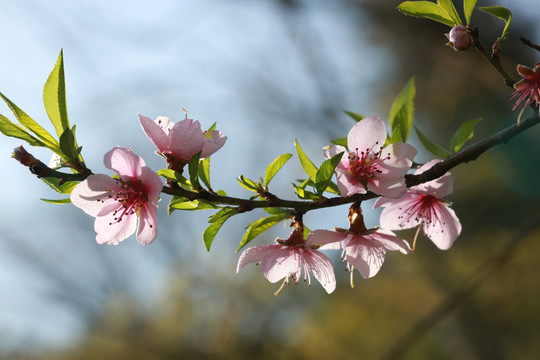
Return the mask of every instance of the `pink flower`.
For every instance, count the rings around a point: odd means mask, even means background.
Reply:
[[[154,122],[149,118],[139,114],[139,119],[143,130],[148,137],[158,149],[157,153],[166,158],[170,168],[181,171],[184,165],[188,163],[192,156],[201,151],[201,159],[208,157],[221,148],[224,144],[227,138],[219,131],[214,130],[205,132],[202,131],[200,123],[187,118],[187,113],[185,119],[175,124],[168,117],[158,116]]]
[[[511,99],[517,98],[516,102],[512,110],[513,111],[517,108],[520,103],[525,102],[524,107],[528,106],[530,104],[534,104],[534,106],[538,108],[540,101],[540,62],[535,64],[535,68],[534,69],[521,65],[517,65],[517,70],[522,79],[514,84],[515,91],[511,94]]]
[[[343,249],[342,258],[348,262],[347,268],[351,271],[356,268],[364,279],[370,278],[376,275],[384,262],[386,251],[399,251],[404,254],[410,253],[411,249],[408,243],[390,231],[386,230],[381,230],[377,228],[367,229],[364,224],[361,207],[353,205],[350,210],[349,218],[350,222],[350,226],[349,230],[336,228],[336,231],[328,230],[315,230],[309,235],[314,239],[310,240],[315,243],[330,243],[322,247],[322,249]]]
[[[454,211],[449,206],[450,204],[443,199],[453,191],[453,184],[451,174],[446,172],[442,177],[410,188],[408,192],[398,200],[380,198],[374,203],[374,208],[381,206],[384,207],[380,219],[381,227],[393,230],[413,228],[422,225],[425,234],[441,250],[449,249],[461,232],[461,224]],[[414,174],[420,174],[442,160],[435,159],[427,163],[418,169]]]
[[[328,257],[316,250],[323,243],[316,243],[312,241],[315,238],[309,236],[304,243],[303,236],[303,227],[297,227],[292,233],[289,239],[285,240],[281,239],[277,239],[278,244],[274,245],[258,246],[246,249],[240,256],[237,267],[237,272],[247,264],[255,262],[261,263],[263,272],[266,277],[272,284],[284,278],[284,284],[288,283],[290,277],[294,278],[297,285],[300,281],[302,269],[304,272],[304,281],[311,285],[311,272],[327,292],[331,293],[335,290],[336,282],[333,265]]]
[[[151,243],[157,235],[157,206],[159,195],[163,186],[159,177],[147,166],[142,158],[134,154],[131,149],[116,147],[105,154],[104,159],[105,166],[118,174],[119,180],[102,174],[90,175],[73,189],[71,196],[72,203],[90,215],[96,217],[94,228],[97,233],[96,239],[99,244],[107,243],[115,245],[127,238],[137,230],[137,241],[144,245]],[[137,227],[137,217],[139,219]]]
[[[454,50],[458,50],[460,51],[467,50],[473,43],[473,39],[467,28],[463,25],[457,25],[452,28],[449,34],[447,34],[449,41],[448,45],[454,48]]]
[[[336,175],[341,196],[350,196],[357,193],[366,193],[368,190],[380,195],[392,198],[397,198],[403,195],[406,190],[404,176],[411,167],[413,159],[417,152],[413,146],[400,142],[384,147],[387,134],[384,122],[377,117],[373,116],[365,118],[353,126],[348,135],[348,142],[349,152],[342,146],[328,146],[324,148],[324,157],[328,159],[340,153],[345,152],[340,162],[336,168]]]

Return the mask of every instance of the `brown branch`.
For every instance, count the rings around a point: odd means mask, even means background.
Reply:
[[[539,123],[540,119],[538,112],[536,112],[520,122],[519,125],[515,124],[464,149],[445,160],[435,165],[421,174],[417,175],[405,175],[407,187],[409,187],[432,180],[442,176],[451,169],[460,164],[475,160],[477,158],[487,150],[501,143],[505,143],[518,134]]]
[[[540,46],[533,43],[529,40],[523,37],[520,37],[520,40],[523,44],[528,46],[535,50],[540,51]]]
[[[203,190],[198,192],[184,189],[178,186],[165,186],[161,192],[171,195],[183,197],[189,200],[204,200],[217,204],[237,206],[244,212],[250,211],[257,208],[264,208],[268,207],[292,209],[297,212],[304,213],[312,210],[343,205],[356,202],[360,202],[375,198],[379,195],[372,192],[345,197],[324,198],[317,200],[284,200],[270,193],[266,193],[267,200],[253,200],[219,195],[213,192]],[[534,114],[521,121],[519,125],[515,124],[462,150],[445,160],[435,165],[421,174],[417,175],[405,175],[406,186],[409,187],[433,180],[442,176],[457,165],[474,160],[489,149],[501,143],[505,143],[518,134],[539,123],[540,119],[537,111]],[[66,181],[81,181],[91,174],[90,169],[87,173],[71,174],[62,173],[51,169],[28,153],[21,146],[14,151],[14,157],[24,165],[29,167],[30,171],[39,177],[54,177]]]

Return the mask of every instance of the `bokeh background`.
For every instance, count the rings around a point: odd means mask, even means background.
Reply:
[[[540,281],[537,274],[540,235],[538,210],[540,165],[538,146],[539,129],[534,129],[454,170],[455,193],[450,198],[463,226],[463,233],[450,251],[439,251],[425,238],[421,238],[413,255],[389,253],[381,272],[373,279],[363,280],[356,274],[356,286],[352,290],[338,254],[330,254],[335,260],[339,288],[328,296],[319,284],[288,286],[275,298],[276,284],[268,284],[258,267],[250,266],[235,274],[238,254],[234,252],[246,226],[261,213],[241,215],[226,222],[208,254],[201,239],[208,213],[166,213],[167,196],[161,201],[158,239],[146,248],[132,237],[117,246],[99,246],[94,241],[93,219],[71,205],[53,206],[39,200],[58,196],[10,157],[12,149],[20,144],[16,139],[0,137],[0,359],[340,359],[344,358],[433,359],[536,359],[540,357]],[[417,76],[416,124],[434,140],[445,146],[460,123],[482,116],[474,140],[487,136],[516,121],[508,96],[510,91],[475,51],[457,52],[445,46],[447,26],[403,16],[395,8],[400,1],[338,0],[58,1],[0,1],[0,90],[37,121],[47,124],[41,91],[62,47],[64,51],[68,108],[87,162],[94,172],[105,172],[102,155],[116,145],[132,147],[155,171],[164,166],[138,125],[137,112],[153,118],[162,114],[176,121],[185,117],[182,108],[208,128],[214,121],[228,137],[227,145],[212,157],[213,185],[237,196],[249,196],[233,179],[241,174],[257,179],[277,155],[293,151],[295,137],[318,165],[322,160],[322,147],[348,132],[353,123],[342,111],[349,110],[386,119],[393,99],[412,76]],[[510,6],[514,14],[509,40],[503,44],[503,64],[512,75],[517,63],[532,65],[540,54],[519,44],[519,35],[540,43],[538,0],[478,1],[479,5]],[[311,228],[346,227],[347,206],[306,215],[306,225]],[[283,197],[294,198],[289,182],[303,174],[295,156],[273,181],[272,191]],[[475,10],[472,23],[479,27],[482,40],[488,47],[502,31],[503,23]],[[276,236],[286,236],[288,228],[278,226],[255,240],[254,245],[270,244]],[[431,159],[413,134],[410,141],[419,148],[418,163]],[[378,214],[365,203],[368,225],[376,226]],[[30,150],[46,163],[51,155],[41,149]],[[7,107],[1,104],[0,113],[12,117]],[[412,240],[413,233],[404,231],[403,236]]]

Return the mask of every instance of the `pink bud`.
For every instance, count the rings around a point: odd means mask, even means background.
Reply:
[[[459,50],[461,51],[466,50],[472,45],[473,41],[472,37],[466,27],[462,25],[458,25],[453,27],[450,32],[447,36],[450,41],[447,45],[452,46],[455,50]]]

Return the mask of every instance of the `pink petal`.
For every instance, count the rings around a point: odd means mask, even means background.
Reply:
[[[158,116],[154,121],[165,133],[167,136],[170,132],[170,131],[175,124],[175,123],[170,120],[170,118],[163,116]]]
[[[95,221],[94,228],[97,234],[96,241],[100,244],[106,243],[112,245],[117,245],[135,232],[137,223],[137,219],[136,215],[125,215],[121,221],[116,221],[114,213],[110,213],[105,216],[98,216]]]
[[[305,248],[310,250],[313,245],[321,245],[340,242],[347,239],[347,234],[343,232],[340,232],[328,230],[315,230],[308,235],[306,241]]]
[[[424,232],[439,249],[446,250],[450,248],[461,232],[462,228],[460,222],[453,209],[443,204],[439,204],[434,210],[439,221],[435,222],[435,221],[430,224],[424,224]]]
[[[339,167],[339,164],[335,172],[337,181],[338,189],[342,196],[346,197],[351,196],[358,193],[361,194],[367,193],[366,187],[362,184],[348,172],[348,170]]]
[[[410,253],[411,249],[409,243],[403,239],[398,237],[392,232],[388,230],[379,230],[372,234],[371,233],[371,238],[375,241],[383,246],[388,250],[395,251],[399,251],[404,254]]]
[[[201,158],[202,159],[206,158],[213,154],[218,150],[226,143],[227,137],[223,135],[220,131],[208,131],[204,136],[204,140],[202,149]]]
[[[284,278],[294,275],[297,281],[299,279],[302,267],[302,259],[299,252],[304,250],[287,246],[282,246],[281,248],[273,253],[262,261],[262,270],[266,278],[272,283],[274,283]]]
[[[145,166],[146,167],[142,167],[140,179],[145,188],[146,193],[147,191],[148,202],[149,202],[157,206],[158,200],[160,196],[161,191],[163,187],[160,177],[149,168]]]
[[[89,215],[96,217],[105,205],[101,200],[107,198],[110,192],[108,191],[116,192],[122,188],[118,183],[118,181],[108,176],[100,174],[87,176],[87,179],[78,184],[73,190],[70,197],[72,203]]]
[[[404,177],[394,178],[384,178],[382,174],[381,174],[376,178],[368,182],[368,189],[376,194],[389,198],[395,199],[401,197],[407,190]]]
[[[417,193],[428,194],[436,197],[442,199],[453,192],[453,182],[451,174],[448,172],[437,179],[421,184],[411,187],[411,190],[417,192]],[[415,174],[420,174],[424,172],[432,167],[437,163],[443,161],[439,159],[434,159],[425,164],[416,171]]]
[[[166,151],[168,144],[168,136],[167,134],[160,125],[153,121],[151,119],[140,114],[138,114],[139,120],[143,131],[155,146],[161,151]]]
[[[137,241],[143,245],[147,245],[154,241],[157,235],[157,206],[150,204],[144,204],[139,210],[139,218],[137,232]]]
[[[135,181],[141,176],[141,169],[145,164],[144,160],[140,157],[134,154],[130,148],[115,147],[104,155],[104,163],[107,168],[116,172],[123,181]]]
[[[307,265],[307,268],[312,272],[315,277],[321,284],[328,294],[332,293],[336,287],[336,282],[333,265],[328,257],[321,253],[317,251],[313,250],[307,250],[303,253],[304,255],[304,259]]]
[[[401,199],[395,200],[384,198],[380,198],[374,203],[374,208],[381,206],[385,207],[381,213],[380,220],[381,228],[391,230],[397,230],[413,228],[418,225],[419,225],[422,219],[414,214],[406,217],[406,209],[417,203],[417,196],[412,193],[406,193]]]
[[[347,262],[356,268],[364,279],[370,278],[376,275],[380,269],[384,261],[385,255],[385,251],[383,248],[375,246],[369,246],[365,244],[357,244],[354,246],[349,246],[345,249]]]
[[[384,146],[387,134],[385,126],[382,120],[375,116],[371,116],[363,119],[353,126],[349,133],[347,138],[348,142],[348,149],[354,152],[357,148],[360,151],[364,151],[367,149],[371,149],[375,152],[379,151],[380,147]]]
[[[196,153],[202,150],[204,142],[204,135],[201,129],[200,124],[198,121],[193,122],[193,120],[187,118],[175,124],[171,130],[169,136],[169,140],[168,147],[177,160],[181,159],[188,160]]]
[[[413,160],[417,153],[417,150],[412,145],[399,142],[388,145],[388,146],[383,149],[381,158],[391,157],[380,165],[380,169],[385,176],[394,178],[403,177],[408,171],[411,168]]]
[[[264,259],[270,256],[275,252],[281,249],[283,247],[280,245],[267,245],[265,246],[259,246],[251,247],[245,250],[241,255],[238,262],[236,272],[238,273],[241,268],[250,263],[259,262]]]

